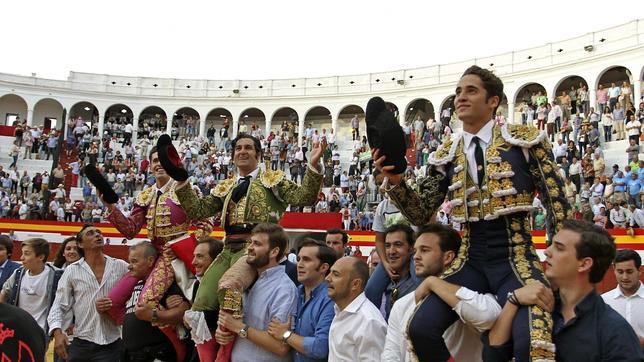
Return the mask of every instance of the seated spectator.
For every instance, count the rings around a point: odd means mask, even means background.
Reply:
[[[553,341],[555,345],[557,361],[577,361],[580,357],[608,361],[641,361],[644,357],[639,340],[628,323],[615,311],[607,305],[594,289],[594,285],[602,280],[615,254],[615,245],[612,236],[605,230],[589,223],[565,220],[562,229],[553,237],[553,243],[546,249],[546,277],[559,288],[555,295],[550,289],[539,282],[530,283],[510,293],[507,302],[489,335],[490,348],[484,351],[486,358],[497,360],[509,360],[511,356],[511,346],[507,344],[511,334],[514,317],[520,306],[537,305],[553,313]]]

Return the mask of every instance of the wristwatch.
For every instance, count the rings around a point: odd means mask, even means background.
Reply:
[[[156,324],[158,321],[158,312],[157,308],[153,308],[152,311],[151,321],[149,321],[153,324]]]
[[[283,334],[282,339],[283,343],[285,343],[286,344],[288,339],[289,339],[292,334],[292,331],[290,330],[288,330]]]
[[[238,334],[240,338],[246,339],[248,336],[248,325],[243,325],[245,326],[240,330]]]

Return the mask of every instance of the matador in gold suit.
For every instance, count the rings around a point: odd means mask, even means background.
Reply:
[[[457,257],[442,276],[446,281],[484,293],[493,292],[502,306],[505,302],[508,293],[531,281],[541,281],[547,284],[541,264],[533,245],[531,235],[530,213],[534,194],[538,193],[543,203],[549,211],[547,223],[551,236],[564,220],[573,216],[563,191],[563,182],[545,134],[530,126],[499,126],[490,120],[477,135],[488,145],[484,154],[485,168],[479,167],[479,172],[482,177],[480,184],[473,181],[468,170],[469,164],[476,161],[467,158],[465,150],[469,140],[463,133],[453,134],[430,156],[428,177],[419,182],[417,191],[402,183],[384,189],[408,220],[429,220],[447,198],[452,207],[451,220],[461,224],[463,233],[462,244]],[[418,305],[408,325],[408,334],[414,354],[422,361],[445,361],[450,357],[442,337],[443,333],[458,317],[438,296],[431,295]],[[514,354],[518,361],[553,360],[554,354],[551,333],[553,324],[551,316],[538,306],[521,307],[513,325]],[[486,344],[485,353],[494,356],[494,349]]]

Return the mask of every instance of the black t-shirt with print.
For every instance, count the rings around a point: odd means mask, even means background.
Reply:
[[[134,311],[140,294],[146,281],[140,281],[135,287],[131,297],[126,304],[126,313],[124,319],[122,332],[125,349],[129,351],[136,351],[144,347],[158,345],[164,343],[171,343],[165,335],[158,327],[154,326],[149,322],[140,320],[136,317]],[[173,283],[168,290],[162,299],[160,304],[164,305],[167,297],[173,295],[179,295],[183,297],[181,290],[176,283]]]
[[[20,308],[4,303],[0,303],[0,361],[33,362],[45,361],[46,341],[44,332],[30,314]]]

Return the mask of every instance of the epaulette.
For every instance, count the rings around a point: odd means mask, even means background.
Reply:
[[[501,133],[505,141],[510,144],[524,148],[530,148],[542,142],[547,138],[547,134],[545,131],[541,131],[534,126],[522,125],[507,125],[507,124],[501,127]]]
[[[455,155],[457,147],[462,137],[462,133],[458,133],[452,134],[450,138],[444,141],[438,148],[438,149],[430,154],[428,159],[428,163],[435,166],[441,166],[446,164],[452,161]]]
[[[147,206],[151,202],[153,195],[152,191],[153,187],[148,187],[139,193],[136,199],[135,203],[141,206]]]
[[[278,185],[282,181],[285,176],[284,172],[280,170],[266,170],[260,173],[260,180],[263,186],[270,189]]]
[[[211,194],[214,196],[222,198],[224,197],[234,188],[235,184],[235,178],[229,178],[220,182],[211,190]]]

